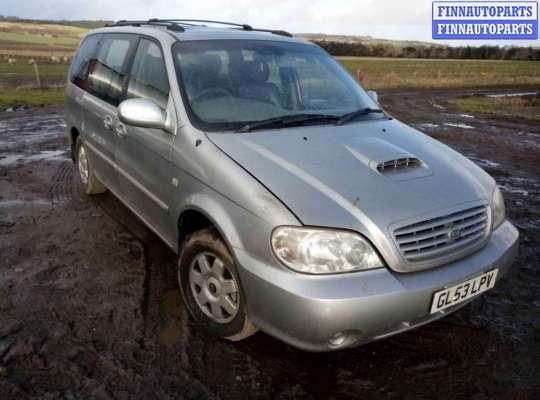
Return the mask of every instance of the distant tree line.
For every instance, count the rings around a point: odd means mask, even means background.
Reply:
[[[361,56],[384,57],[450,59],[476,59],[509,60],[523,60],[540,61],[540,48],[524,47],[515,47],[481,46],[477,47],[465,46],[456,47],[433,45],[400,46],[392,44],[372,44],[357,42],[347,42],[323,40],[313,40],[313,42],[322,47],[331,54],[335,56]]]

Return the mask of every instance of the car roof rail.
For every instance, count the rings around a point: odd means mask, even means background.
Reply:
[[[293,36],[292,34],[286,31],[282,30],[278,30],[262,29],[252,29],[255,31],[262,32],[266,32],[277,35],[281,36],[288,37],[292,38]]]
[[[229,22],[211,20],[189,19],[162,19],[164,20],[159,19],[158,21],[168,21],[182,23],[186,23],[189,25],[198,25],[193,23],[207,23],[225,25],[237,27],[241,28],[248,31],[254,30],[250,25],[246,24],[233,23]]]
[[[210,20],[192,19],[160,19],[155,18],[145,21],[135,21],[121,20],[106,26],[162,26],[170,30],[180,32],[185,31],[185,27],[207,26],[202,24],[216,24],[230,26],[247,31],[252,31],[265,32],[287,37],[292,37],[293,35],[288,32],[281,30],[260,29],[254,28],[248,24],[244,24]]]
[[[183,24],[179,24],[172,21],[161,20],[153,19],[144,21],[142,20],[120,20],[114,23],[105,25],[108,27],[129,26],[160,26],[172,31],[181,32],[185,31]]]
[[[250,25],[246,24],[235,23],[220,21],[209,20],[189,19],[167,19],[158,21],[169,21],[183,23],[187,22],[188,23],[208,23],[226,25],[241,28],[247,31],[251,31],[266,32],[279,35],[288,37],[292,37],[293,35],[283,30],[278,30],[262,29],[254,28]]]

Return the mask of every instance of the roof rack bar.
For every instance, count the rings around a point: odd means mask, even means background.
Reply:
[[[193,23],[191,22],[208,23],[226,25],[239,27],[245,30],[253,30],[253,29],[250,25],[246,24],[233,23],[229,22],[219,21],[210,20],[188,19],[167,19],[163,20],[159,20],[159,21],[163,21],[180,22],[180,23],[184,22]]]
[[[271,33],[277,35],[288,37],[292,37],[294,36],[290,33],[286,31],[282,30],[278,30],[260,29],[253,29],[253,31],[264,32]]]
[[[266,32],[279,35],[289,37],[294,36],[288,32],[281,30],[277,30],[263,29],[253,28],[251,25],[219,21],[208,20],[188,19],[168,19],[162,21],[185,22],[192,22],[211,23],[227,25],[239,27],[244,30],[253,31]]]
[[[149,22],[158,23],[160,22],[165,23],[174,23],[179,25],[188,26],[200,26],[200,25],[192,23],[182,22],[179,21],[181,20],[177,20],[161,19],[153,18],[148,20]]]
[[[259,29],[251,26],[247,24],[243,24],[219,21],[192,19],[158,19],[154,18],[146,21],[135,21],[121,20],[106,26],[140,26],[144,25],[151,26],[163,26],[170,30],[181,32],[185,31],[184,27],[190,27],[201,26],[196,23],[207,23],[225,25],[243,29],[241,30],[252,31],[265,32],[287,37],[294,37],[291,33],[281,30]]]
[[[173,31],[183,32],[184,30],[183,25],[179,24],[172,21],[152,19],[147,21],[139,20],[121,20],[116,22],[116,23],[105,25],[109,27],[116,26],[161,26]]]

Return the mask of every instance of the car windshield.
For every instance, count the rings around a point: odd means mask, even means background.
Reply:
[[[338,117],[358,110],[378,107],[358,84],[336,61],[320,48],[309,44],[261,40],[200,40],[179,42],[172,48],[178,78],[192,122],[201,129],[214,131],[239,129],[249,124],[284,117],[312,115]],[[380,118],[382,114],[366,113],[365,118]],[[331,118],[320,118],[317,123],[331,123]]]

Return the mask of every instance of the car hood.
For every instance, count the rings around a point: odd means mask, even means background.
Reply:
[[[397,254],[391,238],[392,227],[401,222],[441,215],[475,202],[488,203],[494,188],[494,180],[471,161],[439,142],[396,120],[371,120],[341,126],[325,125],[240,133],[210,133],[208,138],[265,186],[292,211],[303,224],[355,230],[367,236],[388,259]],[[410,164],[395,168],[392,160],[408,159]],[[384,161],[387,166],[383,171],[377,170]]]

